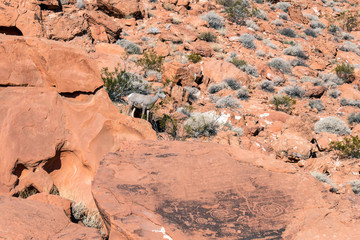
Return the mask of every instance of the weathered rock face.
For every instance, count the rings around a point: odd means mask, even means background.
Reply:
[[[97,230],[95,229],[83,227],[77,224],[71,223],[69,219],[61,208],[44,203],[28,200],[19,199],[5,196],[0,196],[0,210],[2,214],[0,218],[0,236],[5,239],[84,239],[100,239],[101,237]]]
[[[101,88],[102,84],[96,62],[90,59],[80,51],[66,45],[45,40],[29,38],[21,39],[1,35],[0,56],[1,87],[0,92],[0,119],[1,137],[0,149],[2,153],[0,157],[0,194],[11,195],[31,185],[41,192],[48,192],[54,183],[59,189],[61,196],[86,204],[89,208],[94,207],[90,186],[99,161],[106,152],[116,150],[119,146],[120,141],[128,140],[155,139],[156,136],[149,123],[122,115],[109,99],[105,90]]]
[[[325,217],[333,199],[331,194],[326,192],[322,184],[307,174],[290,175],[291,169],[282,162],[250,152],[228,148],[221,145],[198,143],[145,141],[124,144],[122,150],[107,155],[101,163],[93,184],[92,191],[110,232],[110,239],[154,239],[158,238],[175,239],[266,239],[270,238],[296,239],[313,234],[312,238],[325,237],[333,239],[351,236],[356,236],[356,227],[360,224],[356,220],[351,223],[351,233],[340,231],[343,226],[340,215],[337,220]],[[325,227],[330,221],[333,228],[327,227],[322,230],[317,228],[317,223]],[[270,160],[277,168],[267,165]],[[333,209],[333,216],[340,213]],[[297,219],[307,219],[303,223]]]
[[[33,38],[24,38],[0,36],[1,45],[0,48],[0,85],[39,87],[55,87],[58,93],[87,92],[93,92],[103,85],[100,75],[95,62],[87,57],[82,51],[70,46],[65,47],[61,43]]]

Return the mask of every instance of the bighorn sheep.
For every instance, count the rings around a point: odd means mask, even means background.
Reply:
[[[145,95],[137,93],[131,93],[127,98],[129,106],[128,114],[129,116],[131,111],[132,111],[131,116],[134,117],[134,115],[136,108],[141,109],[142,109],[142,113],[141,117],[142,119],[145,113],[145,110],[147,110],[147,120],[148,122],[149,115],[149,111],[150,109],[156,101],[160,98],[162,99],[166,97],[165,93],[161,90],[158,90],[156,94],[152,96],[150,95]]]

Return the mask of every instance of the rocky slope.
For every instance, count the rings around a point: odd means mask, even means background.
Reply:
[[[0,4],[0,151],[0,208],[6,213],[0,219],[0,237],[7,239],[20,239],[26,236],[38,239],[95,239],[99,238],[126,239],[358,239],[359,215],[360,164],[358,158],[344,157],[331,149],[329,143],[360,134],[360,8],[357,1],[294,1],[136,0],[40,0],[18,1],[2,0]],[[127,116],[126,98],[113,98],[111,86],[103,81],[105,67],[111,73],[117,67],[130,76],[132,83],[129,91],[150,92],[160,87],[167,93],[166,99],[158,102],[153,109],[151,122]]]

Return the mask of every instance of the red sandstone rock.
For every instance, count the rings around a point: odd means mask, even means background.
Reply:
[[[50,205],[59,207],[64,210],[65,213],[70,219],[71,215],[71,201],[67,199],[61,197],[57,195],[54,195],[46,193],[39,193],[26,198],[29,200],[45,203]]]
[[[327,217],[327,210],[331,203],[338,202],[338,198],[326,192],[322,184],[308,174],[291,174],[274,172],[264,165],[265,170],[247,163],[254,163],[252,159],[261,158],[261,155],[213,144],[173,142],[142,142],[142,143],[127,143],[121,151],[107,155],[96,175],[92,191],[104,218],[108,219],[107,227],[110,232],[110,239],[126,238],[147,239],[157,238],[194,239],[214,238],[219,239],[235,239],[253,236],[264,238],[269,234],[281,238],[298,239],[311,233],[318,237],[324,234],[342,238],[358,234],[356,228],[359,224],[358,220],[353,221],[347,231],[343,232],[342,215],[348,219],[359,214],[351,211],[351,204],[344,208],[340,206],[332,211],[332,216]],[[326,227],[325,233],[318,225],[325,226],[330,223],[332,228]],[[343,197],[344,204],[350,202]],[[266,161],[275,161],[268,158]],[[242,223],[238,224],[240,218]]]
[[[81,225],[71,223],[69,219],[61,208],[44,203],[35,201],[2,196],[0,196],[0,210],[2,214],[0,218],[0,237],[7,239],[68,239],[100,239],[101,237],[99,233],[96,229],[82,227]]]
[[[310,21],[305,17],[303,15],[301,11],[301,6],[298,4],[293,4],[288,10],[288,14],[291,19],[292,20],[299,23],[306,24]]]

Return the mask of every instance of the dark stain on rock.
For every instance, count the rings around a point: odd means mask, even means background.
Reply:
[[[177,156],[179,155],[172,153],[168,153],[170,154],[164,154],[156,155],[157,158],[165,158],[173,156]]]
[[[146,195],[148,194],[148,191],[143,186],[139,185],[123,184],[118,184],[116,189],[123,190],[137,194]]]

